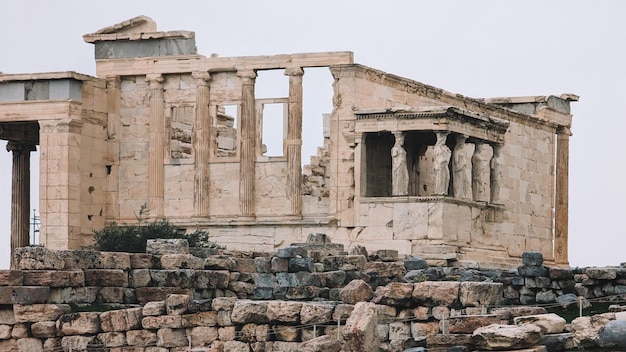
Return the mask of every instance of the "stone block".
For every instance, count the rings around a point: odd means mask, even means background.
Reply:
[[[155,264],[157,263],[157,258],[151,254],[147,253],[129,253],[130,265],[131,269],[150,269],[155,268]]]
[[[11,325],[15,324],[16,320],[15,318],[14,309],[11,309],[11,307],[7,307],[10,309],[4,309],[0,308],[0,325]]]
[[[13,352],[19,352],[19,349],[17,345],[17,341],[13,339],[9,339],[7,340],[0,340],[0,351]]]
[[[69,313],[60,316],[56,323],[57,330],[61,336],[70,335],[87,335],[99,333],[101,331],[99,315],[101,313],[93,312],[80,312],[78,313]]]
[[[14,322],[21,323],[44,321],[55,321],[62,315],[71,311],[71,306],[64,304],[43,304],[21,305],[13,305],[14,318]]]
[[[139,346],[143,347],[148,346],[152,346],[156,343],[157,339],[156,333],[154,331],[144,330],[131,330],[126,332],[126,341],[129,346]]]
[[[188,346],[188,341],[185,329],[162,328],[157,330],[157,338],[156,345],[160,347],[164,347],[168,348]]]
[[[23,271],[15,270],[0,270],[0,286],[19,286],[24,285],[23,278]]]
[[[147,316],[142,319],[142,327],[145,329],[152,329],[167,328],[178,329],[183,328],[183,321],[182,316],[178,315],[163,315],[159,316]]]
[[[428,268],[428,264],[427,264],[426,260],[419,257],[413,257],[405,260],[404,261],[404,266],[407,271],[414,270],[424,269]]]
[[[10,325],[8,325],[0,324],[0,340],[2,340],[11,339],[12,335],[12,328],[14,328]]]
[[[188,308],[188,312],[193,313],[199,312],[210,311],[211,309],[212,303],[212,299],[192,299],[189,303]]]
[[[291,300],[311,300],[319,296],[320,288],[312,286],[299,286],[297,287],[292,287],[288,288],[284,298]]]
[[[175,254],[189,254],[189,242],[185,239],[148,239],[146,245],[146,253],[154,255]]]
[[[83,250],[66,250],[62,251],[58,251],[65,261],[65,269],[107,269],[130,270],[130,257],[128,253],[112,252],[102,252]]]
[[[486,306],[486,307],[498,305],[502,296],[503,289],[503,285],[500,283],[476,282],[460,282],[459,297],[460,302],[464,307],[473,306],[477,307]]]
[[[299,324],[300,320],[300,312],[302,308],[303,303],[299,302],[275,301],[269,301],[267,305],[267,317],[270,323],[279,324]]]
[[[414,289],[412,295],[417,304],[431,307],[441,305],[450,306],[459,299],[460,282],[434,281],[425,281],[425,282],[414,283]]]
[[[237,297],[217,297],[213,299],[212,304],[212,309],[215,311],[232,311],[237,301]]]
[[[603,280],[612,280],[616,279],[617,275],[617,269],[615,268],[599,268],[591,267],[585,269],[585,273],[590,279]]]
[[[174,287],[183,289],[196,287],[199,288],[216,288],[212,287],[199,285],[195,285],[194,282],[196,278],[196,271],[192,269],[179,269],[177,270],[150,270],[151,280],[155,286],[164,287]],[[205,275],[202,276],[204,279]]]
[[[160,259],[161,265],[161,269],[203,269],[205,266],[205,261],[202,259],[194,256],[190,254],[163,254]]]
[[[97,334],[97,339],[106,347],[110,348],[124,346],[128,345],[127,344],[126,332],[106,332]]]
[[[101,313],[100,318],[101,327],[104,332],[116,332],[129,330],[140,329],[143,316],[143,308],[138,307],[136,308],[131,308],[118,310],[114,310]]]
[[[204,268],[210,270],[220,270],[235,271],[237,264],[234,258],[227,256],[216,256],[210,256],[204,259]]]
[[[171,287],[141,287],[136,289],[137,301],[141,304],[145,304],[152,301],[165,301],[165,300],[169,294],[180,294],[193,295],[193,290],[181,288]]]
[[[267,302],[263,302],[244,300],[238,300],[234,305],[232,313],[231,318],[234,323],[243,324],[253,323],[258,324],[263,324],[268,323],[267,312]]]
[[[100,303],[124,303],[125,288],[121,287],[103,287],[99,289],[96,301]]]
[[[31,333],[33,337],[40,338],[49,338],[56,337],[56,321],[39,321],[31,324]]]
[[[208,346],[214,341],[218,339],[218,329],[214,327],[204,326],[193,327],[189,332],[189,335],[191,339],[191,346]]]
[[[43,345],[41,340],[37,338],[22,338],[17,340],[17,346],[19,350],[20,351],[39,352],[43,352]]]
[[[274,288],[259,287],[255,287],[253,293],[253,298],[257,300],[270,300],[274,298]]]
[[[271,271],[271,258],[265,257],[256,257],[258,258],[254,258],[254,264],[256,273],[270,273]]]
[[[497,350],[510,350],[526,348],[530,347],[536,344],[543,336],[541,328],[537,326],[530,324],[518,326],[512,325],[505,325],[493,324],[488,326],[477,328],[472,334],[472,342],[478,349]]]
[[[373,297],[372,302],[379,304],[398,306],[404,306],[408,305],[411,299],[414,289],[414,285],[409,283],[401,283],[393,282],[385,286],[379,286],[376,290]]]
[[[282,272],[288,272],[289,270],[289,260],[290,259],[286,258],[273,257],[271,260],[271,272],[275,273]]]
[[[189,295],[179,294],[170,294],[166,299],[165,304],[166,302],[166,311],[168,315],[180,315],[186,313],[188,309],[188,305],[191,298]]]
[[[50,287],[28,286],[0,286],[0,304],[25,304],[23,305],[42,303],[46,303],[50,296]]]
[[[300,317],[301,323],[305,325],[312,324],[324,324],[332,322],[332,315],[334,308],[334,306],[330,304],[320,303],[306,303],[302,305],[300,313]]]
[[[522,264],[525,266],[541,266],[543,263],[543,256],[541,252],[539,252],[527,251],[522,254]]]
[[[343,333],[343,338],[345,342],[343,346],[343,351],[348,352],[377,352],[381,342],[377,332],[377,328],[378,322],[376,306],[374,303],[360,302],[355,305],[355,309],[346,324]]]
[[[255,273],[255,263],[256,257],[255,259],[241,258],[235,258],[236,265],[235,270],[236,271],[242,273]]]
[[[378,277],[385,277],[390,278],[395,277],[399,277],[403,276],[406,272],[405,268],[403,263],[393,262],[388,263],[382,262],[368,262],[365,270],[365,274],[376,273]]]
[[[164,301],[151,301],[153,302],[148,302],[143,306],[142,311],[142,316],[152,316],[165,315],[166,310]]]
[[[152,278],[151,280],[150,269],[133,269],[135,270],[130,270],[129,275],[129,286],[134,288],[141,287],[146,287],[150,285]]]
[[[305,258],[307,257],[306,250],[305,250],[300,246],[289,246],[287,247],[281,248],[276,251],[275,257],[282,258],[297,258],[295,257]]]
[[[296,350],[306,352],[339,352],[342,346],[341,341],[327,335],[323,335],[325,336],[320,336],[301,343]]]
[[[530,315],[517,317],[513,318],[514,325],[533,324],[542,328],[543,334],[557,334],[562,333],[565,327],[566,323],[565,319],[553,313],[548,314]]]
[[[197,270],[195,273],[194,287],[198,289],[224,289],[228,288],[230,275],[228,271],[222,270]]]
[[[116,269],[84,269],[85,281],[85,286],[111,287],[128,287],[128,274],[124,270]]]
[[[23,285],[28,286],[37,286],[60,287],[77,287],[85,285],[85,277],[82,270],[65,270],[61,271],[43,270],[39,270],[33,271],[27,270],[22,272],[23,274]]]
[[[19,270],[61,270],[65,268],[65,262],[58,251],[50,250],[44,247],[38,246],[31,246],[27,247],[16,248],[14,256],[16,264],[17,262]]]
[[[500,317],[497,315],[467,315],[463,316],[452,317],[448,320],[445,321],[446,325],[445,329],[446,333],[457,334],[470,334],[474,332],[477,328],[493,324],[500,324]],[[444,324],[444,320],[440,323]]]
[[[305,258],[289,258],[288,263],[288,271],[292,273],[304,271],[307,272],[312,272],[313,270],[313,262],[311,259]]]
[[[369,301],[374,297],[374,293],[370,285],[363,280],[353,280],[346,285],[340,292],[340,297],[342,302],[353,305],[358,302],[365,301]]]
[[[346,272],[341,270],[337,270],[333,271],[330,271],[318,274],[322,281],[322,285],[325,287],[334,288],[340,287],[344,285],[346,278]]]
[[[206,312],[201,312],[190,314],[186,314],[182,315],[182,326],[188,328],[188,327],[205,326],[216,326],[217,322],[218,312],[214,311],[204,311]]]

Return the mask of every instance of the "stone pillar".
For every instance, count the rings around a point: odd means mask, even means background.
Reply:
[[[403,146],[404,142],[404,132],[393,132],[395,139],[395,143],[391,150],[392,166],[392,196],[404,196],[408,195],[408,189],[409,177],[406,158],[406,152]]]
[[[157,217],[163,216],[164,188],[164,177],[165,135],[164,100],[163,83],[165,78],[160,74],[147,74],[146,79],[150,87],[150,110],[149,133],[149,153],[148,180],[148,207],[152,216]]]
[[[502,152],[503,144],[501,143],[497,143],[492,145],[493,153],[490,162],[490,203],[495,204],[501,204],[500,195],[500,191],[502,176],[502,167],[503,163],[501,150]]]
[[[289,91],[287,144],[286,142],[287,172],[287,195],[290,206],[290,214],[298,216],[302,214],[302,201],[301,190],[302,178],[301,159],[302,137],[302,106],[303,96],[302,83],[303,69],[299,67],[293,68],[286,68],[285,75],[289,76]]]
[[[568,257],[568,183],[569,161],[569,139],[571,132],[568,127],[562,126],[557,131],[556,179],[555,220],[555,263],[558,265],[569,266]]]
[[[240,173],[239,194],[241,215],[246,216],[254,216],[255,210],[255,198],[254,185],[255,181],[256,139],[255,93],[254,86],[255,84],[256,72],[252,70],[245,70],[243,71],[238,71],[237,75],[242,78],[241,122],[241,126],[239,146]]]
[[[7,151],[12,152],[12,170],[11,223],[11,268],[16,270],[16,263],[13,262],[13,256],[16,248],[28,246],[30,244],[29,227],[30,201],[30,152],[36,150],[35,144],[13,141],[9,141],[6,147]]]
[[[210,74],[206,70],[192,73],[196,86],[196,107],[194,125],[194,134],[193,143],[195,170],[194,186],[194,215],[201,217],[209,217],[210,170],[209,166],[210,150],[211,126],[209,112],[209,103],[210,91],[209,82],[211,78]]]

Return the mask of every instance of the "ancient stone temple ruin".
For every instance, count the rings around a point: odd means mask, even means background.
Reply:
[[[202,56],[197,53],[193,31],[158,32],[154,20],[140,16],[84,36],[86,42],[95,45],[96,77],[71,72],[0,74],[0,139],[8,140],[7,149],[13,153],[12,218],[12,248],[28,245],[29,152],[40,149],[40,244],[52,249],[76,249],[91,243],[93,230],[102,228],[109,221],[133,221],[140,206],[146,202],[151,218],[166,216],[182,230],[208,229],[213,240],[230,248],[270,252],[279,247],[303,241],[309,233],[325,233],[348,249],[358,244],[372,250],[385,248],[432,259],[515,265],[524,251],[541,251],[546,262],[567,265],[568,147],[571,123],[570,102],[579,99],[573,95],[473,99],[355,63],[351,52],[337,52],[241,57]],[[333,76],[333,110],[323,116],[323,137],[316,156],[301,156],[303,85],[308,68],[327,67]],[[265,104],[280,104],[283,108],[282,155],[267,157],[262,133]],[[260,99],[255,96],[255,77],[264,70],[281,70],[288,78],[288,96]]]

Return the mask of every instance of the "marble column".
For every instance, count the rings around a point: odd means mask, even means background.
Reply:
[[[165,137],[164,96],[163,85],[164,79],[161,74],[148,74],[145,80],[149,82],[150,92],[149,146],[148,187],[148,206],[151,216],[156,217],[164,216],[164,177]]]
[[[9,141],[6,147],[7,151],[12,152],[12,176],[11,217],[11,269],[17,269],[16,265],[13,261],[13,257],[16,248],[24,247],[30,245],[29,226],[30,202],[30,152],[36,150],[36,145],[24,142]]]
[[[192,73],[196,86],[196,107],[194,125],[194,134],[193,143],[195,170],[195,174],[194,183],[195,187],[194,200],[194,212],[195,216],[204,217],[209,217],[210,170],[209,165],[211,131],[209,111],[210,89],[209,84],[211,77],[207,71],[201,71]]]
[[[286,154],[287,160],[287,196],[290,206],[290,214],[300,216],[302,212],[302,198],[301,194],[302,178],[301,159],[302,137],[302,106],[303,96],[302,83],[304,71],[299,67],[285,69],[285,75],[289,76],[289,93],[288,112]]]
[[[571,132],[568,127],[562,126],[557,130],[556,176],[555,205],[555,263],[558,265],[569,266],[568,257],[568,184],[569,162],[569,139]]]
[[[255,111],[255,84],[256,72],[252,70],[237,71],[237,74],[242,80],[242,89],[240,133],[239,149],[240,171],[239,189],[240,209],[241,216],[254,216],[255,212],[255,170],[256,150],[255,152],[257,131]]]

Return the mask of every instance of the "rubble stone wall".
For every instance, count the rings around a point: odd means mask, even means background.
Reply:
[[[271,255],[261,253],[235,252],[202,255],[202,250],[191,250],[175,241],[165,245],[147,246],[152,253],[138,254],[85,251],[53,251],[40,247],[23,247],[16,253],[20,270],[0,270],[0,351],[69,351],[99,351],[106,347],[111,351],[140,351],[145,352],[186,351],[189,346],[209,351],[301,351],[307,348],[326,348],[341,341],[346,349],[364,339],[376,339],[385,351],[403,351],[407,348],[441,343],[442,332],[467,338],[478,327],[495,323],[510,323],[515,316],[546,313],[542,305],[576,303],[579,295],[588,299],[626,294],[626,268],[556,268],[543,266],[541,253],[524,253],[524,265],[512,270],[487,270],[453,267],[431,267],[421,258],[399,260],[395,251],[380,251],[371,255],[365,253],[348,255],[336,244],[309,243],[286,247]],[[313,338],[328,335],[319,346]],[[538,305],[530,309],[519,305]]]

